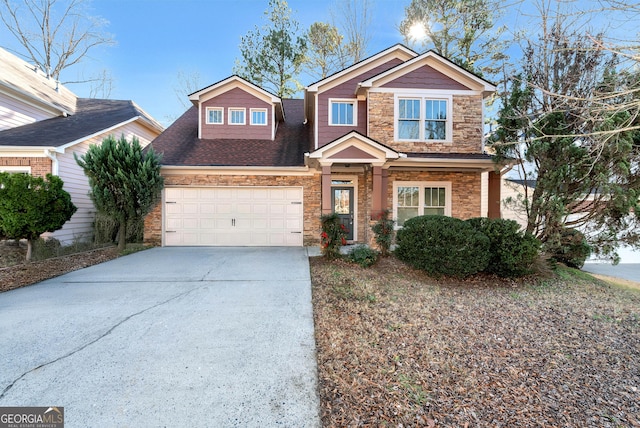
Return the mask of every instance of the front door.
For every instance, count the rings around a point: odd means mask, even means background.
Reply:
[[[345,227],[347,231],[346,240],[353,240],[354,236],[354,187],[332,187],[332,200],[333,212],[337,214],[341,222]]]

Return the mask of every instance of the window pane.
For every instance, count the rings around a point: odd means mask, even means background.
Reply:
[[[418,216],[418,208],[402,208],[398,207],[397,211],[398,215],[397,222],[398,226],[403,226],[406,220]]]
[[[424,215],[444,215],[444,208],[425,208],[424,211]]]
[[[253,111],[252,114],[252,124],[254,124],[261,125],[266,124],[266,112],[264,111]]]
[[[332,102],[331,107],[331,123],[335,125],[350,125],[354,124],[354,104],[351,102]]]
[[[416,99],[399,99],[399,119],[414,119],[418,120],[420,117],[420,101]]]
[[[428,121],[430,119],[433,120],[447,120],[447,104],[446,100],[426,100],[425,103],[426,108],[425,113],[425,117]]]
[[[334,213],[339,214],[350,214],[350,198],[349,200],[350,191],[346,189],[334,189]]]
[[[398,187],[398,207],[418,207],[419,201],[419,187]]]
[[[399,120],[399,126],[398,135],[399,139],[411,139],[415,140],[419,139],[419,121],[415,120]]]
[[[425,187],[424,190],[425,197],[423,214],[428,215],[445,215],[446,197],[445,188],[437,188]]]
[[[438,118],[444,120],[448,119],[447,118],[447,104],[445,100],[442,100],[438,101],[439,106],[438,113]]]
[[[217,124],[222,123],[222,111],[218,109],[214,109],[216,110],[208,110],[208,122],[211,123],[215,123]]]
[[[425,118],[428,119],[433,119],[434,117],[434,112],[433,105],[434,101],[430,100],[426,100],[425,105],[426,105],[425,110]]]
[[[236,124],[242,124],[245,122],[244,117],[244,110],[231,110],[231,123]]]
[[[425,139],[430,140],[446,140],[446,121],[432,121],[425,121]]]

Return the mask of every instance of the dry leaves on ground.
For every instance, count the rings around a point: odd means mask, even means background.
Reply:
[[[474,426],[511,427],[640,427],[640,293],[611,287],[601,282],[573,276],[566,280],[530,280],[527,284],[486,276],[463,281],[435,280],[405,266],[393,258],[384,259],[371,269],[364,269],[341,261],[330,263],[316,257],[311,262],[322,418],[323,426],[436,426],[457,427]]]
[[[118,257],[118,250],[114,247],[109,247],[56,258],[39,261],[35,261],[28,263],[24,262],[19,264],[4,268],[0,268],[0,292],[2,292],[29,285],[73,271],[107,261]],[[6,247],[3,254],[7,255]]]

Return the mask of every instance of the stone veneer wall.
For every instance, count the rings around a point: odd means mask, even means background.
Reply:
[[[453,143],[427,142],[402,142],[394,141],[394,93],[370,93],[368,98],[369,120],[369,137],[396,150],[403,152],[428,153],[482,153],[483,101],[482,96],[467,96],[453,95]]]
[[[463,219],[467,219],[481,216],[481,173],[465,172],[429,172],[399,171],[389,170],[389,183],[387,196],[388,200],[388,206],[391,210],[393,206],[393,183],[396,181],[444,181],[451,182],[452,186],[452,199],[451,203],[452,211],[452,217]]]
[[[304,220],[303,241],[304,245],[318,245],[320,236],[321,198],[321,174],[310,176],[272,176],[248,175],[244,176],[230,175],[184,174],[186,175],[165,175],[165,186],[252,186],[302,186],[304,190]],[[162,203],[160,203],[145,217],[144,236],[144,242],[148,244],[160,245],[162,241]]]
[[[27,166],[31,168],[31,175],[45,178],[44,177],[51,172],[51,159],[44,157],[0,157],[0,166]]]

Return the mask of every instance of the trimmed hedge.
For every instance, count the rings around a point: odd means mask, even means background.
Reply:
[[[516,221],[503,219],[474,218],[467,221],[475,230],[482,233],[488,237],[490,242],[489,250],[490,256],[489,262],[485,271],[504,277],[517,277],[532,273],[532,267],[538,257],[540,249],[540,241],[532,235],[520,230],[520,226]]]
[[[451,217],[432,215],[414,217],[406,221],[403,228],[397,232],[397,248],[395,253],[399,259],[416,268],[424,270],[430,274],[464,277],[483,271],[487,267],[490,255],[489,251],[490,241],[488,237],[474,229],[472,225],[462,220]]]

